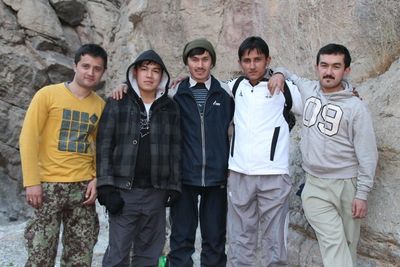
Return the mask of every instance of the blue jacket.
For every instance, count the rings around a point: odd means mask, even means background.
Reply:
[[[201,116],[195,100],[190,88],[189,77],[180,83],[174,95],[174,99],[178,104],[180,108],[181,118],[182,154],[181,158],[182,174],[182,184],[196,186],[212,186],[225,185],[227,180],[229,146],[228,129],[232,121],[234,109],[234,101],[227,86],[211,76],[211,84],[205,106],[204,115]]]

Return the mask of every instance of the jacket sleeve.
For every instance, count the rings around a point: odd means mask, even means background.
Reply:
[[[97,158],[96,151],[96,145],[97,135],[99,127],[99,123],[98,122],[94,130],[94,131],[91,136],[92,136],[92,141],[91,143],[93,147],[94,155],[93,154],[92,168],[93,170],[92,177],[95,178],[97,177],[96,164],[96,156]],[[103,105],[102,106],[102,110],[100,116],[100,120],[105,104],[103,99],[102,101]]]
[[[23,176],[23,186],[26,187],[40,184],[41,183],[39,167],[39,149],[40,137],[45,126],[48,117],[49,101],[47,94],[42,89],[35,94],[26,113],[21,132],[19,141],[21,161]]]
[[[293,83],[289,81],[287,84],[291,94],[292,98],[292,110],[295,114],[300,115],[302,115],[303,111],[303,106],[301,96],[297,86],[293,84]]]
[[[281,73],[284,77],[286,79],[290,81],[295,85],[297,86],[301,94],[303,90],[311,89],[311,87],[309,83],[314,81],[308,80],[310,79],[304,78],[299,76],[287,69],[283,67],[276,67],[278,68],[274,68],[274,74],[279,73]]]
[[[92,145],[94,148],[94,153],[93,157],[92,166],[93,171],[92,174],[92,178],[96,178],[97,177],[96,168],[96,156],[97,158],[96,151],[96,142],[98,130],[99,125],[97,123],[97,125],[93,133],[92,140]]]
[[[98,127],[96,142],[96,164],[97,184],[97,188],[105,185],[114,185],[113,168],[113,153],[115,145],[115,131],[117,111],[117,105],[115,100],[108,99],[101,117]]]
[[[297,84],[301,78],[295,74],[293,73],[289,70],[283,67],[278,67],[273,69],[273,74],[275,74],[279,73],[283,75],[285,79],[287,79],[291,81],[295,84],[297,85]]]
[[[172,129],[171,142],[171,150],[172,152],[170,158],[169,156],[171,170],[170,185],[173,185],[171,189],[181,192],[181,127],[180,122],[181,122],[179,110],[177,103],[176,105],[175,103],[177,111]]]
[[[355,152],[359,163],[356,194],[355,198],[366,200],[368,195],[372,188],[378,159],[378,154],[375,135],[371,118],[370,113],[367,107],[364,103],[361,103],[362,108],[355,114],[353,122],[353,140]]]

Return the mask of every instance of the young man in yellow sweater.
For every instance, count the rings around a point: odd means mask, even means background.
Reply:
[[[74,76],[73,81],[47,86],[39,90],[34,96],[26,114],[20,137],[20,148],[23,176],[23,184],[26,189],[26,200],[35,210],[34,216],[27,224],[25,231],[25,236],[28,253],[28,258],[26,266],[54,266],[56,257],[61,221],[63,225],[63,250],[61,262],[61,266],[91,266],[93,248],[98,239],[99,223],[94,203],[97,195],[96,189],[95,156],[94,148],[98,123],[105,103],[93,90],[99,83],[107,67],[107,54],[103,48],[94,44],[87,44],[79,48],[75,55]]]

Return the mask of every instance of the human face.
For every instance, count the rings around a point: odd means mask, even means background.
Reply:
[[[323,92],[329,93],[338,91],[343,90],[341,83],[343,79],[350,71],[350,67],[346,68],[344,62],[344,55],[340,54],[321,54],[319,62],[316,68],[321,86]]]
[[[271,59],[271,57],[270,57],[258,52],[257,49],[253,49],[253,50],[245,52],[240,60],[238,61],[245,75],[253,86],[257,84],[264,77],[265,71],[269,64]]]
[[[211,56],[207,50],[203,54],[190,57],[188,57],[187,61],[187,65],[192,78],[193,79],[197,82],[202,83],[206,82],[208,80],[212,66],[212,60]]]
[[[78,63],[74,67],[75,74],[74,78],[74,82],[79,86],[84,89],[91,90],[97,86],[101,80],[101,78],[105,71],[103,58],[99,57],[94,57],[87,54],[82,56]]]
[[[133,69],[133,73],[136,79],[141,94],[155,94],[156,91],[161,81],[163,71],[160,65],[156,63],[149,61],[151,62],[145,63],[145,62],[136,68]]]

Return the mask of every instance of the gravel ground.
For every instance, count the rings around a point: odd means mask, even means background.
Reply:
[[[0,267],[24,267],[27,258],[27,254],[25,248],[23,234],[26,222],[16,222],[14,223],[4,223],[0,224]],[[98,206],[97,209],[99,214],[100,226],[100,232],[97,244],[94,249],[94,254],[92,266],[95,267],[101,266],[102,258],[108,243],[108,225],[107,218],[102,207]],[[199,266],[199,252],[200,240],[196,240],[196,252],[193,256],[195,266]],[[60,243],[58,253],[56,266],[60,266],[59,262],[62,248]],[[164,251],[168,251],[167,247]],[[199,231],[196,235],[199,236]]]
[[[4,225],[0,225],[0,267],[20,267],[24,266],[27,258],[27,253],[25,247],[23,235],[26,222],[19,222],[15,223],[8,223]],[[107,246],[108,238],[108,227],[107,220],[104,214],[99,214],[100,223],[101,227],[98,241],[94,249],[94,254],[92,267],[96,267],[101,266],[101,261],[105,250]],[[61,242],[59,245],[56,263],[56,266],[60,266],[60,258],[62,247]]]

